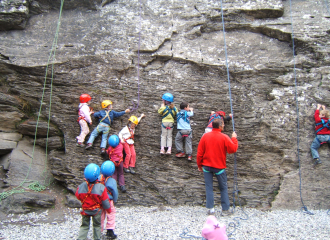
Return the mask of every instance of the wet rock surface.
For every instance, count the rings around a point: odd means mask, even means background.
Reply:
[[[196,163],[170,156],[159,156],[161,125],[161,118],[157,113],[163,92],[172,92],[177,108],[182,101],[187,101],[196,112],[192,120],[194,158],[211,110],[222,110],[230,114],[230,104],[226,61],[228,62],[235,127],[239,142],[239,149],[236,155],[238,186],[241,203],[250,207],[295,209],[300,207],[298,168],[301,162],[304,203],[308,206],[326,209],[329,205],[328,192],[319,190],[330,184],[328,169],[330,162],[326,160],[329,151],[325,146],[319,151],[324,164],[314,170],[309,147],[314,137],[313,116],[317,103],[328,105],[330,99],[329,90],[329,38],[330,20],[323,1],[316,4],[306,1],[296,1],[292,3],[292,13],[288,1],[253,1],[237,0],[223,3],[225,27],[225,40],[222,28],[220,1],[168,1],[155,0],[142,3],[122,0],[102,5],[96,1],[95,10],[84,2],[76,8],[77,1],[71,1],[72,7],[67,6],[62,14],[52,78],[50,67],[45,81],[46,67],[57,25],[59,1],[32,1],[42,9],[40,14],[34,11],[23,30],[0,31],[0,74],[1,90],[0,101],[1,119],[11,119],[6,127],[0,127],[1,131],[19,132],[25,135],[33,135],[35,124],[28,132],[20,130],[24,120],[35,121],[42,101],[41,116],[45,124],[50,115],[51,126],[59,130],[55,135],[63,140],[63,148],[54,148],[48,153],[49,170],[57,181],[61,182],[69,191],[74,192],[83,179],[83,170],[87,164],[93,162],[101,165],[105,159],[100,156],[100,136],[94,143],[94,147],[89,150],[77,147],[75,137],[81,133],[77,121],[77,109],[80,93],[91,94],[93,110],[100,110],[100,102],[108,98],[114,102],[113,109],[120,111],[132,106],[132,101],[140,103],[137,111],[115,120],[109,134],[116,134],[125,126],[130,115],[147,114],[136,129],[135,144],[137,155],[137,175],[125,174],[127,193],[121,194],[118,204],[122,206],[138,204],[148,206],[160,203],[172,205],[205,205],[205,196],[203,175],[197,171]],[[229,191],[233,191],[234,155],[228,157],[227,168]],[[291,32],[291,12],[293,23],[295,54],[293,59]],[[229,136],[233,130],[229,123],[224,130]],[[94,129],[98,123],[94,120],[90,130]],[[297,154],[297,134],[299,142],[299,158]],[[217,190],[216,204],[220,200]],[[224,44],[226,40],[227,60]]]

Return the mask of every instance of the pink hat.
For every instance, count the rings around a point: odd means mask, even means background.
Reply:
[[[211,215],[209,215],[203,227],[202,232],[202,237],[206,238],[208,240],[228,240],[228,238],[226,234],[226,227],[225,225],[218,222],[215,216]]]

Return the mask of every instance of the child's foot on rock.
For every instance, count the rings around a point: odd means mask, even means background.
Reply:
[[[165,154],[165,150],[163,149],[161,149],[160,152],[160,154]]]
[[[77,145],[79,147],[85,147],[85,145],[81,142],[77,142],[76,146]]]
[[[130,172],[131,174],[135,174],[136,173],[133,167],[130,167]]]
[[[92,144],[90,143],[88,143],[85,148],[86,149],[88,149],[92,147]]]
[[[130,173],[130,170],[127,168],[123,168],[124,172],[126,173]]]

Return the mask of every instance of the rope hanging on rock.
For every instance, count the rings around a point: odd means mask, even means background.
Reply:
[[[37,120],[36,125],[34,140],[32,151],[31,161],[26,175],[24,180],[16,187],[11,190],[4,192],[0,194],[0,201],[15,193],[21,193],[26,191],[18,188],[24,188],[23,184],[28,182],[27,179],[30,173],[34,158],[34,153],[36,144],[37,136],[37,131],[41,113],[46,86],[48,71],[49,63],[51,59],[53,60],[52,67],[50,95],[50,102],[48,118],[48,125],[46,143],[46,148],[45,167],[42,173],[42,175],[45,173],[47,165],[47,154],[48,142],[50,122],[51,106],[52,89],[54,70],[54,62],[57,43],[60,24],[60,21],[64,3],[64,0],[61,0],[61,4],[60,9],[59,18],[55,35],[53,42],[52,47],[48,60],[46,68],[45,78],[43,88],[42,96]],[[50,177],[48,185],[44,186],[37,181],[34,182],[28,185],[28,188],[34,191],[41,191],[45,190],[47,186],[49,186],[51,182],[51,178]],[[46,176],[44,182],[44,184],[46,180]]]
[[[297,123],[297,152],[299,167],[299,181],[300,179],[299,189],[301,202],[303,206],[301,209],[307,213],[307,214],[314,215],[314,214],[307,210],[307,208],[304,204],[302,196],[302,191],[301,184],[302,186],[301,168],[301,164],[299,148],[299,127],[300,129],[299,120],[299,108],[298,104],[297,87],[296,69],[295,56],[295,50],[294,37],[293,24],[292,11],[292,7],[291,0],[290,1],[290,9],[291,29],[291,35],[292,43],[293,55],[294,67],[294,71],[295,91],[295,99],[296,103]]]
[[[234,210],[232,211],[235,211],[235,205],[236,199],[235,201],[235,196],[237,196],[237,200],[242,211],[246,216],[246,218],[236,217],[233,219],[238,223],[230,222],[228,226],[233,227],[233,231],[228,234],[228,238],[229,237],[234,233],[236,229],[240,224],[239,220],[248,220],[248,216],[244,211],[242,207],[240,202],[238,185],[237,178],[237,155],[238,154],[234,153],[234,170],[233,191],[233,206]],[[232,98],[230,81],[230,77],[228,60],[227,47],[226,40],[224,19],[223,8],[223,4],[222,0],[220,1],[221,5],[221,15],[223,32],[224,44],[225,53],[225,57],[227,73],[228,89],[229,91],[230,105],[232,117],[232,123],[233,131],[235,131],[235,126],[233,108]]]
[[[141,4],[141,0],[139,0],[139,32],[138,50],[138,66],[137,70],[138,86],[138,99],[137,104],[133,101],[132,100],[132,105],[134,105],[130,108],[132,112],[133,111],[137,110],[139,106],[140,96],[140,75],[139,77],[140,71],[139,73],[140,67],[140,51],[141,33]]]

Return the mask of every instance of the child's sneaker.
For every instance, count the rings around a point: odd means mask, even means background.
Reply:
[[[190,155],[188,155],[188,160],[191,161],[192,161],[192,156]]]
[[[81,147],[85,147],[85,145],[81,142],[77,142],[76,146]]]
[[[315,160],[314,158],[314,162],[313,166],[315,167],[320,164],[322,163],[320,159],[316,158]]]
[[[135,174],[136,173],[133,167],[130,167],[129,169],[131,174]]]
[[[92,147],[92,144],[90,143],[88,143],[85,148],[86,149],[88,149]]]
[[[165,154],[165,150],[163,149],[161,149],[160,152],[160,154]]]
[[[101,155],[105,155],[106,151],[105,148],[102,148],[101,151]]]
[[[166,153],[168,155],[172,154],[171,153],[171,149],[168,149]]]
[[[124,172],[126,173],[130,173],[130,170],[127,168],[123,168]]]
[[[125,185],[121,185],[123,186],[120,186],[120,189],[122,193],[125,193],[126,191]]]
[[[180,152],[175,155],[175,156],[179,158],[186,157],[185,153],[184,152]]]
[[[116,239],[117,237],[117,235],[115,235],[112,229],[107,229],[107,234],[106,235],[107,239]]]

